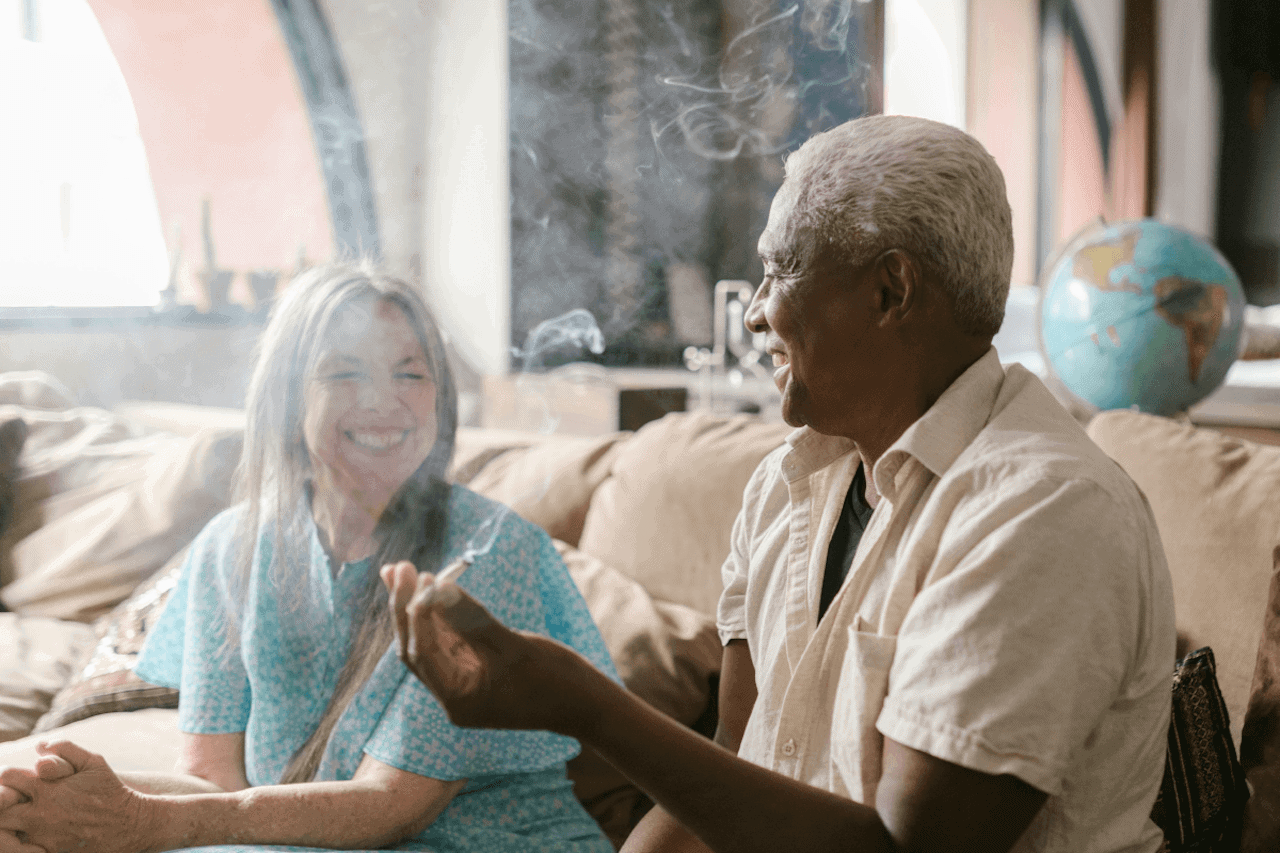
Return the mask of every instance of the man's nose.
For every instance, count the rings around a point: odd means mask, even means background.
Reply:
[[[751,333],[756,334],[768,331],[768,325],[766,320],[764,307],[767,296],[767,281],[762,283],[754,292],[743,318],[744,325]]]

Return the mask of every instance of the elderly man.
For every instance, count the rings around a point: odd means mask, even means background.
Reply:
[[[1175,639],[1170,581],[1150,510],[1132,482],[1100,452],[1034,376],[1020,367],[1003,368],[990,341],[1002,322],[1012,257],[1010,213],[999,168],[976,140],[953,128],[916,118],[878,116],[855,120],[810,140],[790,158],[759,247],[766,273],[745,318],[750,330],[766,333],[786,421],[799,429],[755,471],[735,527],[718,618],[725,646],[718,747],[660,717],[565,649],[503,629],[453,585],[415,578],[407,563],[386,568],[405,658],[462,724],[549,728],[580,738],[626,773],[659,804],[629,839],[626,850],[809,851],[1157,851],[1162,837],[1148,818],[1163,771]]]

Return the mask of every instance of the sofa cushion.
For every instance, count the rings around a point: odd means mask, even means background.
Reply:
[[[27,736],[49,707],[55,696],[72,677],[78,665],[93,646],[94,636],[91,627],[80,623],[4,612],[0,617],[0,742]]]
[[[710,701],[709,677],[720,670],[722,650],[713,617],[679,604],[655,600],[643,586],[598,559],[561,542],[555,543],[599,628],[623,683],[633,692],[664,713],[685,724],[693,725]]]
[[[118,771],[171,772],[175,769],[180,751],[181,739],[177,726],[177,709],[145,709],[137,711],[104,714],[73,723],[58,730],[58,737],[69,740],[93,752],[103,755],[110,767]],[[0,766],[14,766],[30,768],[38,757],[36,744],[51,739],[48,734],[34,734],[0,745]]]
[[[241,452],[242,434],[239,430],[208,428],[188,437],[159,433],[118,441],[92,477],[69,477],[63,465],[57,477],[43,480],[49,492],[33,509],[43,522],[14,546],[11,555],[14,578],[0,593],[7,608],[24,613],[90,622],[129,596],[142,581],[154,574],[230,502],[233,473]],[[41,433],[36,429],[28,443],[29,447]],[[39,478],[40,468],[32,465],[32,472]],[[58,445],[59,453],[72,452]]]
[[[1280,546],[1273,553],[1274,570],[1271,578],[1263,638],[1259,646],[1250,700],[1243,727],[1240,756],[1252,793],[1245,812],[1242,853],[1269,853],[1280,849]]]
[[[1127,410],[1100,413],[1088,426],[1089,435],[1130,474],[1145,494],[1153,510],[1172,576],[1180,652],[1209,645],[1215,652],[1218,679],[1230,717],[1233,736],[1238,743],[1248,705],[1272,573],[1274,549],[1280,544],[1280,450],[1170,419]]]
[[[556,545],[601,632],[623,682],[629,690],[664,713],[684,723],[692,725],[710,702],[711,675],[720,669],[721,647],[713,618],[685,606],[655,600],[640,584],[591,556],[557,540]],[[568,772],[577,797],[618,847],[649,805],[648,799],[622,774],[587,746],[569,763]]]
[[[748,415],[725,417],[702,413],[676,413],[645,425],[624,444],[612,461],[611,475],[593,495],[579,547],[638,581],[655,597],[714,615],[721,590],[720,568],[728,553],[732,524],[741,506],[744,486],[763,457],[782,442],[791,429],[783,424],[766,424]]]
[[[27,437],[19,458],[20,469],[14,487],[14,515],[10,527],[0,538],[0,587],[14,579],[15,571],[10,555],[13,546],[56,516],[57,508],[49,503],[54,496],[73,491],[85,494],[105,494],[117,484],[137,477],[133,471],[149,453],[153,433],[101,409],[87,408],[60,409],[14,404],[5,395],[23,387],[5,379],[14,374],[0,374],[0,420],[21,419],[27,427]]]
[[[552,537],[576,546],[579,542],[592,495],[609,474],[610,464],[620,445],[631,434],[623,432],[591,437],[558,436],[542,438],[525,446],[489,445],[488,453],[476,444],[472,435],[464,441],[465,454],[455,463],[455,480],[483,495],[511,507],[521,517],[543,528]]]

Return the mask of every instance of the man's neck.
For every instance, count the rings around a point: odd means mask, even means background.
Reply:
[[[874,507],[880,498],[873,474],[876,462],[906,431],[928,411],[954,382],[991,349],[989,341],[967,348],[963,357],[950,359],[931,375],[920,374],[914,383],[905,383],[890,397],[882,399],[882,405],[865,424],[859,424],[855,434],[844,433],[856,443],[866,471],[868,504]],[[913,394],[905,389],[916,388]]]

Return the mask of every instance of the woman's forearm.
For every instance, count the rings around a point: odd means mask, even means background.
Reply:
[[[117,773],[123,783],[134,790],[145,794],[176,795],[222,793],[223,789],[210,781],[194,775],[172,772],[158,772],[133,771]]]
[[[230,793],[158,794],[143,795],[148,852],[220,844],[274,844],[348,849],[385,847],[419,835],[440,813],[466,781],[440,782],[441,792],[424,808],[413,809],[374,782],[354,780],[345,782],[325,782],[264,786]]]

